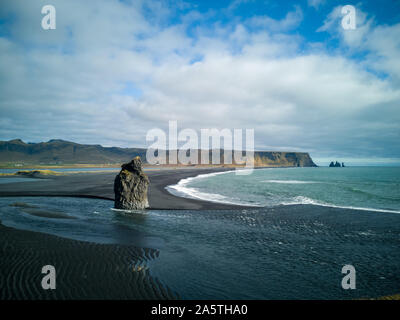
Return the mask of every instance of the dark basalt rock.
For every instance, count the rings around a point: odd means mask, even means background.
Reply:
[[[343,161],[341,165],[337,160],[335,163],[332,161],[329,166],[330,167],[345,167],[344,162],[343,164]]]
[[[116,177],[114,183],[115,201],[114,205],[116,209],[135,210],[145,209],[145,208],[149,207],[147,193],[149,182],[149,178],[142,172],[142,162],[140,157],[136,157],[130,162],[122,165],[122,168],[120,172]]]

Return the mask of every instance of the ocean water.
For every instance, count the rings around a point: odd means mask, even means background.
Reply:
[[[240,204],[254,206],[266,206],[271,207],[279,205],[304,204],[311,204],[330,207],[355,208],[362,210],[375,210],[379,212],[389,212],[400,213],[400,167],[356,167],[334,168],[320,167],[322,168],[282,168],[256,169],[249,175],[238,175],[233,172],[208,174],[182,180],[176,185],[167,188],[170,192],[181,196],[226,203]]]
[[[185,299],[347,299],[376,297],[398,293],[400,285],[400,213],[356,210],[306,204],[300,205],[284,205],[226,210],[197,211],[151,210],[128,215],[112,209],[113,201],[93,199],[53,197],[19,197],[15,198],[0,198],[0,220],[4,225],[20,229],[43,232],[72,239],[101,243],[126,244],[159,250],[159,256],[146,262],[150,274]],[[286,170],[286,176],[273,176],[260,178],[260,185],[309,185],[292,181],[315,181],[318,177],[303,179],[295,178]],[[350,264],[356,268],[356,290],[345,290],[341,288],[342,266]],[[259,189],[257,196],[248,195],[229,199],[235,201],[246,201],[256,205],[261,198]],[[222,178],[227,179],[237,179],[227,174],[191,180],[195,183]],[[228,192],[222,186],[219,190],[221,196],[228,197]],[[266,180],[285,180],[291,183],[262,182]],[[65,293],[66,298],[75,298]],[[207,195],[211,190],[203,190]],[[389,209],[395,211],[393,204]],[[268,199],[275,199],[268,194]],[[129,262],[126,267],[131,268]]]

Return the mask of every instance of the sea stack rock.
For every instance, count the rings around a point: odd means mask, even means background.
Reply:
[[[147,193],[149,182],[149,178],[142,172],[142,162],[140,157],[136,157],[130,162],[122,165],[122,168],[120,172],[116,177],[114,182],[115,202],[115,208],[117,209],[134,210],[149,208]]]

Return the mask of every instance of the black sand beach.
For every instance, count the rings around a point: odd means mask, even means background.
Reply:
[[[284,299],[339,299],[370,298],[396,293],[398,281],[398,215],[310,205],[292,205],[251,209],[240,206],[226,205],[177,197],[165,190],[165,186],[173,184],[184,178],[229,169],[221,168],[201,169],[166,169],[146,171],[150,179],[149,201],[152,209],[167,209],[167,211],[150,213],[137,228],[98,229],[102,235],[110,236],[110,230],[118,235],[118,242],[103,242],[86,238],[64,238],[64,233],[45,234],[46,228],[37,232],[15,229],[2,218],[5,225],[0,225],[0,300],[85,299],[192,299],[196,298],[237,299],[253,298]],[[35,219],[47,219],[47,226],[51,228],[59,223],[70,226],[70,231],[78,231],[72,212],[48,208],[39,201],[54,200],[47,197],[83,197],[103,199],[107,201],[96,201],[85,199],[53,199],[60,202],[89,201],[106,203],[108,217],[119,219],[118,214],[111,211],[113,196],[113,183],[116,172],[93,172],[48,176],[38,181],[0,184],[0,197],[15,197],[15,201],[5,198],[4,204],[8,214],[27,213]],[[340,286],[341,268],[347,263],[356,264],[360,279],[354,292],[343,292]],[[54,265],[57,271],[57,289],[45,291],[41,286],[43,265]],[[98,228],[98,219],[80,229],[85,236],[92,226]],[[32,195],[32,201],[18,198]],[[149,235],[148,242],[140,242]],[[176,209],[188,210],[176,213]],[[243,275],[238,282],[237,274]],[[263,276],[254,278],[253,274]]]
[[[82,172],[69,174],[53,176],[43,176],[42,180],[29,183],[16,183],[0,184],[0,197],[17,196],[67,196],[96,198],[114,200],[114,196],[113,185],[116,172]],[[148,198],[149,198],[150,209],[173,209],[177,210],[181,209],[196,210],[219,209],[228,209],[237,208],[237,206],[207,202],[199,200],[177,197],[168,192],[164,187],[175,184],[182,179],[208,173],[232,170],[224,168],[215,168],[199,169],[166,169],[146,171],[150,181]]]
[[[159,255],[157,250],[130,246],[99,244],[73,240],[36,232],[18,230],[3,226],[0,221],[0,289],[0,300],[18,299],[119,299],[173,299],[179,297],[158,280],[150,276],[145,263]],[[98,198],[114,200],[113,185],[116,172],[92,172],[42,177],[41,181],[9,183],[0,185],[0,197],[39,196],[64,196]],[[201,174],[224,170],[224,169],[193,169],[178,170],[158,170],[146,172],[150,179],[149,202],[152,209],[229,209],[235,206],[212,203],[176,197],[165,190],[165,186],[177,183],[181,179]],[[57,271],[57,278],[63,280],[57,282],[57,290],[42,290],[41,285],[41,268],[48,264],[54,265]]]

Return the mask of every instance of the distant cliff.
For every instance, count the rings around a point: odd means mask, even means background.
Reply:
[[[284,166],[307,167],[316,167],[316,165],[313,161],[308,153],[294,152],[255,152],[255,166]]]
[[[47,142],[35,143],[26,143],[19,139],[7,141],[0,141],[0,163],[5,164],[18,163],[24,165],[34,164],[51,165],[86,164],[119,164],[131,161],[134,157],[139,156],[146,162],[146,149],[142,148],[130,148],[104,147],[100,145],[85,145],[62,140],[51,140]],[[312,160],[308,153],[290,152],[268,152],[255,152],[255,166],[285,166],[308,167],[316,166]]]

